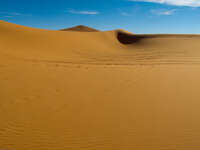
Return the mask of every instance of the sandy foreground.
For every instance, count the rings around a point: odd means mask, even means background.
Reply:
[[[88,32],[60,31],[52,31],[30,28],[0,21],[0,149],[3,150],[196,150],[200,149],[200,36],[196,35],[132,35],[124,31]]]

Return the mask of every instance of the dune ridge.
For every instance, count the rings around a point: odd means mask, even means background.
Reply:
[[[90,64],[108,64],[112,65],[143,64],[153,64],[151,63],[159,64],[178,63],[182,64],[189,63],[199,63],[199,59],[200,54],[198,50],[199,48],[199,35],[137,35],[128,33],[122,30],[107,31],[101,32],[67,32],[52,31],[37,29],[29,28],[21,26],[15,25],[9,23],[1,22],[0,27],[1,33],[1,38],[2,42],[1,47],[6,47],[7,51],[4,52],[8,55],[14,55],[17,57],[25,57],[24,59],[50,61],[58,62],[62,62]],[[192,52],[187,44],[193,45]],[[14,43],[11,45],[7,45],[8,42]],[[13,51],[15,48],[20,50],[14,52]],[[58,51],[55,56],[55,48]],[[45,56],[48,51],[48,57]],[[184,57],[184,54],[187,54],[187,57]],[[12,33],[13,34],[17,35],[12,37]],[[26,48],[26,51],[21,50]],[[16,52],[16,56],[14,53]]]
[[[200,83],[199,77],[200,73],[199,65],[200,59],[200,35],[141,35],[131,34],[123,30],[119,30],[99,32],[91,32],[53,31],[26,27],[2,21],[0,21],[0,136],[0,149],[27,150],[121,150],[179,150],[200,149],[200,118],[199,105],[200,93],[199,95]]]

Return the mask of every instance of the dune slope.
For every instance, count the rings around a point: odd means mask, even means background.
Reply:
[[[66,32],[35,29],[0,21],[0,135],[0,149],[27,150],[64,150],[68,149],[73,150],[130,150],[134,149],[141,150],[160,150],[164,149],[177,150],[200,149],[200,112],[199,107],[200,69],[199,61],[200,63],[200,35],[134,35],[120,30],[103,32],[76,32],[66,31]]]

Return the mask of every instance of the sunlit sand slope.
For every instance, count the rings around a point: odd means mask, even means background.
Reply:
[[[134,35],[121,30],[102,32],[92,32],[52,31],[29,28],[0,21],[0,149],[27,150],[121,150],[195,150],[200,149],[200,101],[200,78],[200,36],[196,35]]]

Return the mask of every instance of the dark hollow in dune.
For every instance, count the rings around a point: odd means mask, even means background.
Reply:
[[[142,35],[135,35],[127,33],[120,31],[118,31],[117,34],[117,38],[120,43],[128,45],[127,44],[139,43],[137,42],[139,42],[144,39],[149,38],[148,36]]]

